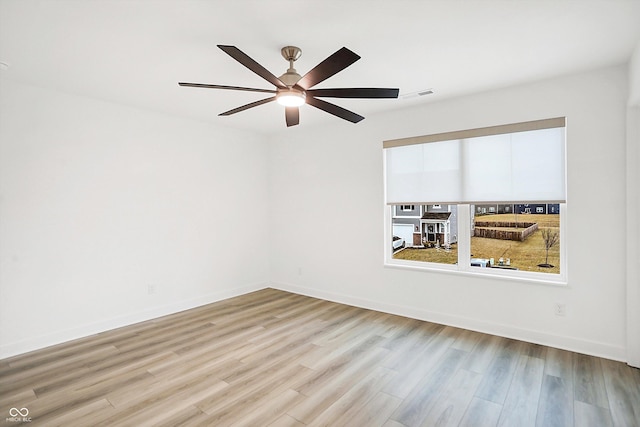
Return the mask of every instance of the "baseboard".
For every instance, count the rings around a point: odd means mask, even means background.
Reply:
[[[417,308],[397,305],[365,299],[344,294],[328,292],[296,285],[272,282],[270,287],[276,289],[330,301],[392,314],[470,330],[547,346],[608,359],[626,362],[626,348],[571,337],[552,334],[546,332],[526,329],[454,315],[429,311]]]
[[[344,304],[446,325],[562,349],[624,362],[626,361],[626,352],[625,348],[564,336],[526,329],[464,317],[375,301],[343,294],[323,291],[291,284],[270,282],[247,285],[159,307],[155,307],[144,311],[88,324],[42,336],[29,338],[18,342],[0,345],[0,359],[6,358],[118,328],[164,316],[270,287],[276,289]]]
[[[103,332],[187,310],[215,302],[245,294],[269,287],[268,283],[256,283],[209,294],[187,300],[180,301],[166,305],[152,308],[135,313],[104,320],[41,336],[33,337],[17,342],[0,345],[0,360],[18,355]]]

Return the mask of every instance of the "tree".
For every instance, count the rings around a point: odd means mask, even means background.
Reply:
[[[542,267],[546,267],[548,268],[553,266],[548,263],[548,256],[549,250],[553,247],[558,244],[559,240],[559,233],[557,229],[543,228],[541,232],[546,252],[545,260],[544,264],[538,265]]]

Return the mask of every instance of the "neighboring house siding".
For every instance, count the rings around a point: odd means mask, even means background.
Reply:
[[[560,212],[560,204],[548,204],[547,207],[547,213],[550,214],[559,214]]]
[[[542,203],[540,204],[477,204],[474,211],[476,215],[505,214],[513,213],[518,214],[524,214],[528,213],[535,214],[559,214],[559,204],[546,204]]]
[[[458,241],[458,223],[457,206],[455,209],[451,209],[452,214],[451,215],[449,219],[450,223],[451,243],[457,243]]]
[[[515,213],[522,214],[547,214],[547,204],[516,204],[514,207]]]
[[[420,205],[396,205],[398,206],[394,206],[394,217],[415,217],[419,218],[421,214],[420,209]],[[408,209],[409,206],[410,206],[414,209]]]

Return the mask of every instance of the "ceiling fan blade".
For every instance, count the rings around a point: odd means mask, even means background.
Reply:
[[[285,115],[287,127],[294,126],[299,124],[299,107],[286,107],[285,111]]]
[[[248,109],[268,103],[273,101],[277,98],[275,97],[276,96],[257,101],[242,106],[225,112],[219,114],[219,116],[228,116]]]
[[[306,90],[323,81],[341,71],[360,59],[360,56],[359,56],[345,47],[344,47],[339,50],[327,58],[307,73],[295,84],[305,90]]]
[[[272,93],[276,93],[276,90],[262,89],[256,88],[252,88],[233,86],[216,85],[208,84],[193,83],[179,82],[178,85],[185,87],[208,88],[217,89],[221,89],[234,90],[255,92]]]
[[[235,46],[221,45],[216,45],[222,50],[249,69],[278,88],[286,88],[287,86],[273,74],[261,65],[247,55]]]
[[[356,123],[364,119],[364,117],[331,103],[315,98],[311,96],[307,96],[306,103],[324,111],[351,122]]]
[[[307,94],[316,97],[350,98],[397,98],[400,90],[396,88],[337,88],[335,89],[312,89],[307,91]]]

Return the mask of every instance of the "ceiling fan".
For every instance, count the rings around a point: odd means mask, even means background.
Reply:
[[[399,88],[348,88],[310,89],[314,86],[346,68],[358,60],[359,56],[345,47],[335,52],[303,76],[299,75],[294,67],[294,62],[300,57],[302,52],[300,48],[293,46],[286,46],[281,49],[281,54],[289,63],[289,69],[278,78],[235,46],[223,45],[218,45],[219,48],[253,72],[275,86],[275,90],[232,86],[179,82],[180,86],[203,88],[223,89],[267,93],[275,95],[219,114],[221,116],[228,116],[264,104],[275,101],[285,106],[285,117],[287,126],[299,125],[299,107],[305,103],[341,118],[354,123],[361,121],[364,117],[341,107],[323,100],[318,97],[341,98],[398,98]]]

